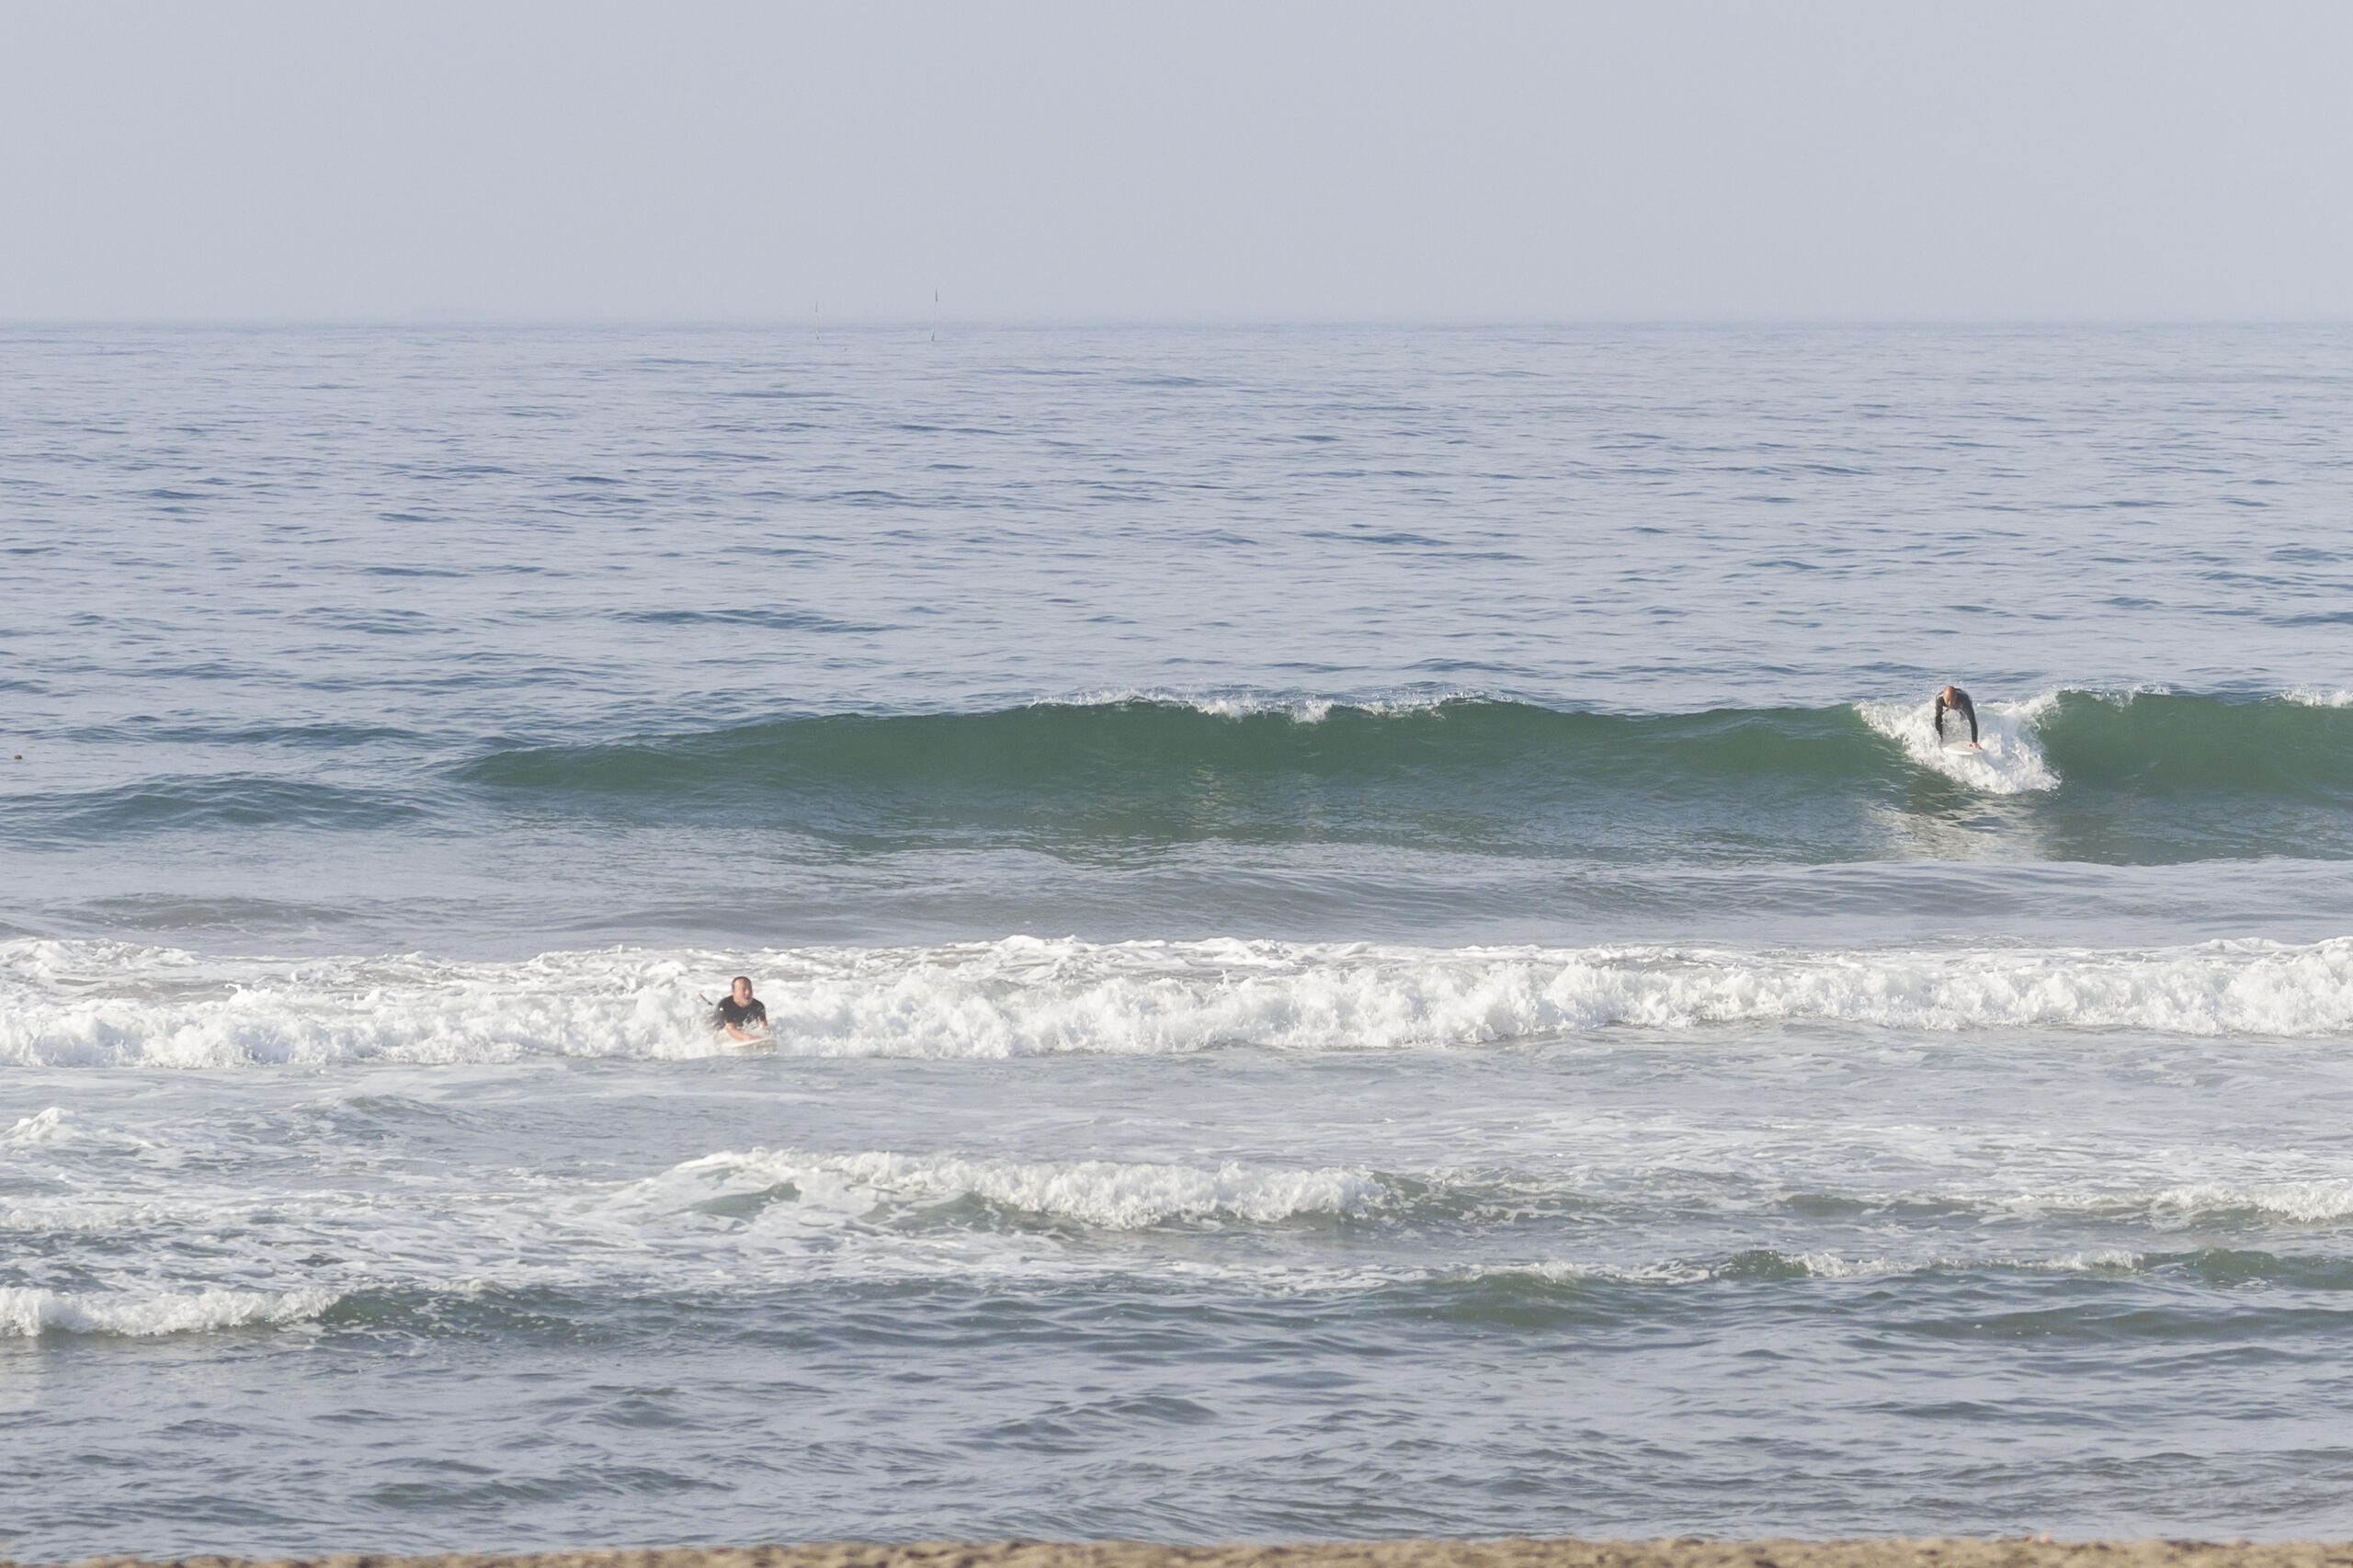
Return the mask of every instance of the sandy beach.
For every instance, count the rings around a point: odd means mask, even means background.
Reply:
[[[2292,1542],[2262,1544],[2165,1540],[2052,1542],[2034,1540],[1897,1539],[1721,1541],[1679,1539],[1641,1541],[1526,1540],[1472,1542],[1420,1540],[1179,1547],[1129,1543],[830,1543],[788,1546],[402,1557],[340,1554],[317,1558],[250,1559],[202,1556],[166,1560],[113,1557],[89,1558],[85,1568],[2315,1568],[2353,1563],[2353,1542]]]

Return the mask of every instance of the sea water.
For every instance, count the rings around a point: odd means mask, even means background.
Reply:
[[[2353,1517],[2353,331],[2273,329],[7,330],[0,346],[0,1548],[14,1555],[462,1550],[843,1538],[1993,1533],[2344,1536]],[[755,981],[774,1034],[746,1051],[704,1022],[733,974]],[[1975,698],[1982,749],[1951,750],[1927,704],[1948,680]]]

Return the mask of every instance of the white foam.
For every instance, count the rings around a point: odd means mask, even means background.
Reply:
[[[310,1289],[278,1292],[211,1289],[195,1294],[63,1292],[30,1288],[0,1288],[0,1336],[31,1337],[45,1331],[146,1336],[260,1324],[280,1325],[319,1316],[340,1298],[334,1290]]]
[[[683,1164],[649,1185],[650,1191],[676,1193],[681,1184],[698,1195],[768,1190],[788,1183],[802,1192],[801,1202],[839,1212],[867,1212],[884,1203],[935,1205],[970,1197],[1018,1210],[1112,1230],[1133,1230],[1176,1221],[1227,1219],[1267,1224],[1304,1216],[1357,1213],[1378,1204],[1384,1191],[1371,1173],[1354,1167],[1282,1169],[1225,1162],[1214,1167],[1105,1161],[1028,1162],[875,1152],[827,1155],[757,1149],[744,1153],[722,1152]]]
[[[2353,706],[2353,689],[2340,688],[2300,687],[2280,693],[2281,700],[2300,705],[2321,708],[2340,709]]]
[[[33,1115],[22,1118],[5,1131],[0,1131],[0,1146],[18,1147],[44,1143],[63,1142],[71,1138],[70,1113],[63,1108],[50,1107]]]
[[[1617,1283],[1656,1284],[1688,1284],[1708,1282],[1720,1277],[1720,1268],[1706,1262],[1676,1260],[1628,1265],[1545,1260],[1526,1266],[1511,1265],[1483,1268],[1468,1277],[1477,1278],[1513,1274],[1530,1274],[1554,1283],[1577,1283],[1591,1280]]]
[[[1768,1254],[1777,1264],[1800,1277],[1830,1280],[1873,1278],[1938,1270],[2085,1273],[2136,1269],[2144,1262],[2143,1255],[2122,1249],[2105,1249],[2044,1257],[2021,1257],[2008,1255],[1847,1257],[1825,1251]],[[1675,1259],[1628,1265],[1546,1261],[1522,1270],[1491,1269],[1484,1272],[1529,1272],[1557,1282],[1593,1280],[1619,1283],[1679,1285],[1752,1277],[1756,1270],[1756,1254],[1731,1259]]]
[[[2137,1269],[2143,1262],[2143,1254],[2111,1248],[2068,1253],[2050,1257],[2022,1257],[2002,1255],[1982,1256],[1936,1256],[1913,1259],[1893,1257],[1848,1258],[1826,1252],[1807,1252],[1789,1258],[1810,1278],[1831,1279],[1864,1278],[1914,1273],[1930,1269],[2074,1273],[2109,1272]]]
[[[2162,1190],[2151,1196],[2149,1206],[2159,1213],[2196,1219],[2250,1212],[2306,1224],[2353,1218],[2353,1180],[2322,1179],[2256,1184],[2241,1186],[2219,1183],[2188,1184]]]
[[[1187,709],[1208,715],[1234,719],[1276,713],[1303,724],[1319,724],[1336,709],[1347,708],[1381,717],[1431,711],[1452,702],[1485,699],[1478,693],[1468,691],[1423,692],[1382,698],[1334,698],[1230,691],[1208,692],[1154,687],[1106,687],[1031,702],[1031,707],[1101,707],[1132,703]]]
[[[2169,1034],[2311,1037],[2353,1033],[2353,938],[2296,946],[2251,940],[2131,950],[1970,949],[1756,952],[1655,947],[1427,949],[1223,941],[1110,944],[1019,937],[933,948],[719,953],[557,952],[517,963],[460,963],[414,957],[288,962],[218,960],[102,944],[0,942],[0,1062],[68,1067],[508,1062],[543,1055],[685,1058],[723,1053],[695,996],[738,971],[756,976],[779,1053],[986,1060],[1057,1053],[1189,1053],[1231,1047],[1284,1051],[1396,1051],[1536,1040],[1620,1026],[1658,1028],[1822,1020],[1940,1032],[1989,1028],[2133,1029]],[[11,1135],[63,1136],[55,1120]]]
[[[2044,694],[2022,702],[1977,702],[1980,749],[1954,749],[1947,740],[1966,737],[1967,722],[1962,719],[1957,738],[1949,715],[1943,738],[1935,730],[1933,702],[1864,701],[1855,704],[1859,714],[1875,730],[1899,743],[1914,765],[1938,772],[1988,793],[2006,795],[2057,789],[2061,780],[2048,765],[2032,733],[2037,723],[2056,703],[2056,694]]]
[[[142,1065],[195,1069],[267,1063],[315,1064],[360,1060],[439,1062],[513,1061],[550,1053],[648,1057],[709,1055],[724,1048],[706,1028],[684,960],[665,956],[567,952],[509,964],[463,964],[411,956],[300,961],[202,960],[185,952],[108,942],[0,942],[0,1061],[63,1066]]]

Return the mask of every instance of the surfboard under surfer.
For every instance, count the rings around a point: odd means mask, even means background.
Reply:
[[[1972,703],[1968,694],[1956,686],[1949,685],[1936,696],[1933,710],[1934,723],[1939,742],[1943,740],[1946,713],[1949,710],[1966,719],[1970,728],[1970,743],[1972,747],[1979,747],[1979,729]]]

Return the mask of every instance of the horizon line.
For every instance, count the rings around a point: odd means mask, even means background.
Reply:
[[[657,315],[446,315],[399,316],[0,316],[0,330],[138,329],[148,330],[649,330],[807,332],[813,335],[824,331],[1208,330],[1386,330],[1422,331],[1649,329],[1923,329],[2340,328],[2353,325],[2353,316],[2110,315],[1825,315],[1364,316],[1152,316],[1148,315],[957,317],[851,315],[838,317]]]

